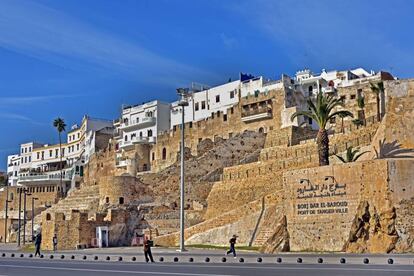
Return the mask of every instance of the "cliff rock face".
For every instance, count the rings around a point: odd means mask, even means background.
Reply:
[[[279,221],[275,228],[274,232],[271,236],[266,242],[260,249],[260,252],[265,253],[269,253],[271,254],[277,252],[286,252],[290,250],[289,241],[289,234],[287,228],[287,221],[286,216],[283,216]]]
[[[379,213],[374,206],[370,206],[367,201],[363,201],[359,206],[356,215],[352,224],[348,240],[344,247],[344,252],[363,253],[367,252],[374,253],[388,253],[395,249],[399,237],[398,236],[395,225],[396,221],[396,211],[394,207],[389,208]]]

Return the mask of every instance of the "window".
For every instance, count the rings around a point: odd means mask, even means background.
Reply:
[[[309,86],[308,88],[309,96],[312,96],[313,94],[313,86]]]
[[[32,150],[31,146],[30,148],[29,146],[29,152],[33,151]]]
[[[141,130],[139,135],[142,139],[143,135],[143,134]]]
[[[53,153],[53,150],[49,150],[49,157],[52,157]]]
[[[216,95],[216,99],[215,97],[216,103],[220,102],[220,95]]]
[[[125,142],[128,141],[128,137],[129,136],[125,135],[124,140]]]
[[[119,204],[124,204],[124,198],[123,197],[119,197]]]
[[[193,122],[190,122],[189,124],[189,128],[192,128],[193,126]]]
[[[153,151],[152,156],[152,161],[156,160],[155,159],[155,153]]]
[[[37,159],[40,159],[40,152],[37,152]]]
[[[46,220],[49,221],[51,220],[51,216],[50,213],[47,213],[46,216]]]
[[[351,94],[353,95],[350,95],[350,98],[351,100],[356,99],[356,95],[355,94]]]
[[[199,109],[199,103],[197,103],[199,102],[195,103],[195,111],[198,111]]]
[[[24,158],[24,163],[27,163],[27,157]]]
[[[203,101],[201,103],[201,108],[202,110],[206,109],[206,103],[207,102]]]
[[[359,98],[363,96],[363,90],[362,89],[358,89],[357,92],[357,98]]]
[[[62,148],[62,156],[66,155],[65,154],[65,150],[66,149]]]
[[[79,152],[79,149],[80,145],[78,143],[77,145],[77,149]]]
[[[234,114],[234,108],[232,106],[230,112],[231,110],[231,114]]]
[[[31,156],[28,157],[29,162],[31,162]]]
[[[231,91],[230,94],[230,98],[233,99],[234,97],[234,91]]]
[[[42,160],[44,159],[44,151],[41,152]]]
[[[57,158],[59,154],[59,150],[57,148],[55,151],[55,157]]]
[[[164,147],[162,151],[162,160],[166,160],[167,154],[166,148]]]
[[[227,114],[223,114],[223,121],[227,121]]]
[[[147,136],[150,137],[152,137],[153,133],[153,131],[152,130],[148,130],[147,132]]]
[[[80,137],[80,133],[77,134],[78,140]]]
[[[24,153],[24,149],[22,147],[21,151],[22,155]]]
[[[27,153],[27,148],[25,148],[25,153]]]
[[[106,197],[105,199],[105,203],[107,203],[108,205],[109,201],[109,197]]]

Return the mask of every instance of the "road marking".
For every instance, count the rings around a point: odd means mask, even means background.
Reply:
[[[56,267],[38,266],[34,266],[14,265],[0,265],[0,267],[19,268],[41,269],[46,270],[58,270],[73,271],[94,272],[113,273],[136,274],[142,274],[165,275],[175,275],[198,276],[238,276],[234,274],[233,275],[215,274],[205,274],[187,273],[183,273],[179,272],[175,273],[171,272],[156,272],[150,271],[146,272],[142,271],[133,271],[113,270],[91,269],[74,268],[62,267]]]

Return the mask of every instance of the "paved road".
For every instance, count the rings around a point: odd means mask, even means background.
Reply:
[[[212,263],[208,264],[204,263],[157,263],[153,264],[87,261],[32,259],[1,258],[0,261],[0,275],[14,275],[35,276],[40,275],[44,276],[53,275],[57,275],[61,276],[72,275],[81,276],[86,275],[99,276],[106,275],[163,275],[204,276],[234,275],[247,276],[259,275],[263,276],[270,275],[282,275],[286,276],[295,275],[310,275],[327,276],[335,275],[354,276],[359,275],[366,276],[371,275],[380,276],[385,275],[389,276],[400,275],[405,276],[414,275],[414,265],[362,265],[346,264],[342,265],[334,264],[274,264],[232,263],[224,264]]]

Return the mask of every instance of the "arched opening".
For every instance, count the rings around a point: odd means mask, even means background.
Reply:
[[[166,148],[164,147],[162,151],[162,159],[165,160],[166,160],[167,154]]]
[[[259,133],[264,133],[264,128],[262,127],[259,128]]]
[[[49,221],[51,220],[51,216],[48,212],[46,215],[46,220]]]
[[[107,203],[108,205],[109,201],[109,197],[106,197],[105,199],[105,203]]]
[[[119,197],[119,204],[124,204],[124,198],[123,197]]]

